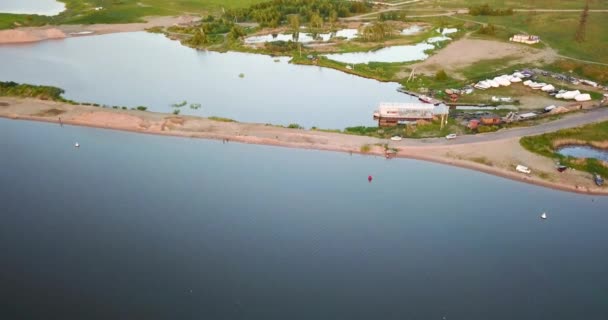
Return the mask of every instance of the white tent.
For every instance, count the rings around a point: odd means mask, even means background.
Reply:
[[[579,90],[574,90],[576,91],[569,91],[563,94],[562,97],[562,98],[567,99],[573,99],[577,96],[581,94]]]
[[[587,101],[591,100],[591,96],[588,94],[580,94],[576,96],[575,96],[574,100],[582,102],[583,101]]]
[[[549,85],[544,86],[540,89],[545,92],[550,92],[555,90],[555,87],[553,85],[549,84]]]
[[[493,79],[496,82],[500,85],[503,86],[508,86],[510,85],[510,81],[502,77],[497,77]]]
[[[493,80],[486,80],[490,85],[491,87],[495,87],[495,88],[500,86],[499,83]]]

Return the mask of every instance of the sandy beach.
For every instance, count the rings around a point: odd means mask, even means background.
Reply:
[[[111,24],[71,25],[46,26],[42,27],[26,27],[7,30],[0,30],[0,44],[22,43],[26,43],[57,39],[62,39],[75,36],[97,35],[110,33],[142,31],[154,27],[166,27],[178,24],[189,23],[198,19],[196,16],[186,16],[164,17],[144,17],[145,22],[139,23]]]
[[[385,157],[385,144],[398,151],[394,157],[417,159],[467,168],[514,180],[560,190],[585,194],[608,195],[608,188],[596,187],[588,173],[571,170],[561,173],[557,172],[553,160],[529,152],[521,147],[516,130],[499,136],[484,135],[479,139],[474,136],[461,137],[449,142],[442,138],[428,139],[404,139],[398,142],[382,139],[313,130],[292,129],[269,125],[231,122],[222,122],[199,117],[167,114],[144,111],[112,109],[31,99],[0,97],[0,117],[18,120],[40,121],[109,129],[149,134],[221,140],[225,142],[234,142],[363,154]],[[513,170],[518,163],[531,167],[532,175],[526,175]],[[368,152],[363,152],[361,147],[366,145],[370,147]]]

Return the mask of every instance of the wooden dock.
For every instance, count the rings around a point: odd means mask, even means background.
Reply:
[[[397,91],[398,91],[417,98],[420,99],[421,94],[411,91],[406,90],[403,88],[398,88]],[[433,98],[431,98],[431,100],[430,104],[437,105],[441,104],[445,104],[445,102],[444,101]]]

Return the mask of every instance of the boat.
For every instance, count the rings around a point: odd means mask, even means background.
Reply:
[[[553,85],[549,84],[547,85],[542,87],[541,90],[545,92],[551,92],[555,90],[555,87]]]
[[[547,215],[546,212],[544,212],[540,215],[541,219],[547,219]]]
[[[433,99],[432,98],[425,95],[420,95],[419,98],[419,100],[425,103],[433,103]]]
[[[544,108],[544,110],[545,112],[549,112],[557,107],[555,105],[551,105]]]
[[[528,167],[521,165],[517,165],[516,167],[516,171],[527,174],[530,174],[531,172],[531,171]]]
[[[598,174],[594,174],[594,180],[596,185],[598,186],[602,186],[604,182],[604,179]]]
[[[395,141],[401,141],[402,139],[402,137],[398,136],[394,136],[390,138],[390,140]]]
[[[77,142],[73,145],[77,148],[81,147],[79,146],[81,145]]]

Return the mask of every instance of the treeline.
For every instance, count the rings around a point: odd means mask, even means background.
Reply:
[[[382,21],[405,21],[407,17],[405,11],[387,11],[389,12],[384,12],[379,15],[379,20]]]
[[[11,96],[29,98],[35,98],[44,100],[67,101],[61,96],[65,91],[62,89],[50,86],[40,86],[25,84],[20,84],[12,81],[6,82],[0,82],[0,96]]]
[[[366,41],[378,41],[383,40],[393,35],[393,29],[388,23],[382,22],[376,22],[371,25],[368,25],[361,28],[359,32],[360,34],[360,38]]]
[[[170,31],[188,33],[192,34],[191,38],[185,41],[189,45],[197,47],[220,43],[224,41],[224,35],[227,35],[227,39],[232,40],[237,40],[241,38],[245,35],[245,30],[240,26],[225,18],[221,18],[217,19],[212,16],[209,16],[202,21],[200,25],[193,28],[170,28]]]
[[[481,28],[477,31],[479,34],[490,35],[495,35],[496,33],[496,28],[494,25],[490,24],[479,27]]]
[[[474,6],[469,8],[469,14],[475,16],[504,16],[513,15],[513,10],[512,8],[502,9],[495,9],[491,8],[488,4],[483,4],[485,5]]]
[[[274,0],[253,5],[248,8],[228,10],[224,16],[230,20],[239,22],[248,21],[253,21],[259,23],[261,27],[275,27],[287,23],[289,15],[299,15],[301,22],[308,23],[317,16],[326,21],[336,21],[338,18],[351,16],[357,14],[367,13],[371,10],[372,6],[368,1],[323,0]]]

